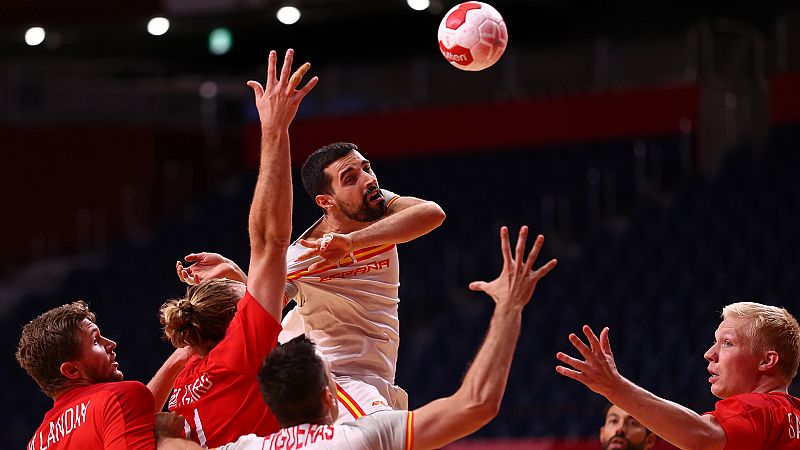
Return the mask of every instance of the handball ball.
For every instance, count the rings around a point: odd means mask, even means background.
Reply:
[[[508,39],[507,29],[503,18],[495,8],[488,4],[475,1],[470,1],[458,5],[449,10],[442,20],[438,30],[438,39],[440,49],[445,58],[454,66],[459,69],[469,71],[478,71],[489,67],[497,62],[505,50]]]

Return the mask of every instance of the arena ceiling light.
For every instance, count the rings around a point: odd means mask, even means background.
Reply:
[[[169,20],[163,17],[154,17],[148,22],[147,27],[147,31],[152,35],[156,36],[160,36],[164,34],[169,30],[170,24]]]
[[[284,6],[278,10],[276,15],[279,21],[284,24],[289,25],[296,23],[300,19],[301,15],[300,11],[296,7],[288,6]]]
[[[31,27],[25,32],[25,36],[24,38],[27,45],[32,46],[36,46],[42,43],[46,37],[46,33],[43,27]]]
[[[430,5],[430,1],[428,0],[407,0],[408,6],[415,10],[420,11],[427,9]]]

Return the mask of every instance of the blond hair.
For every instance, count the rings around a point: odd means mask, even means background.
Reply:
[[[793,380],[797,373],[800,362],[800,327],[796,319],[785,308],[766,305],[753,302],[737,302],[724,307],[722,313],[722,319],[730,319],[743,318],[750,321],[743,330],[750,342],[751,351],[756,355],[771,350],[777,352],[779,356],[777,367],[780,375],[785,379],[787,385]]]
[[[165,338],[177,348],[188,346],[197,349],[215,345],[222,340],[237,309],[237,304],[240,298],[242,283],[225,279],[211,279],[189,287],[185,296],[181,298],[168,300],[160,307],[160,321],[164,328]]]

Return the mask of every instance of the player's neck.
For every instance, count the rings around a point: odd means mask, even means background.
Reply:
[[[342,214],[327,213],[323,218],[318,227],[311,233],[317,236],[321,236],[326,233],[335,233],[344,234],[359,230],[364,228],[370,224],[370,222],[362,222],[353,220]]]

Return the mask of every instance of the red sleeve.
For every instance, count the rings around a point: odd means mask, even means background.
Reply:
[[[756,396],[744,395],[738,395],[717,402],[715,410],[709,414],[714,416],[725,432],[727,440],[725,450],[750,450],[762,447],[769,423],[768,412],[764,400]]]
[[[154,430],[154,400],[152,394],[148,388],[140,382],[130,381],[116,383],[104,409],[103,420],[103,442],[105,450],[154,450],[156,446]]]
[[[264,359],[276,345],[281,326],[247,291],[243,299],[239,302],[237,311],[223,339],[209,354],[209,359],[215,364],[223,366],[235,372],[242,373],[256,374]]]

